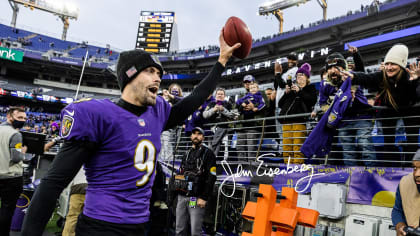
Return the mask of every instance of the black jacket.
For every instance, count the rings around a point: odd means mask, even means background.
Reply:
[[[357,52],[352,54],[353,59],[355,64],[355,67],[353,71],[362,72],[366,71],[365,70],[365,69],[364,65],[363,60],[360,53],[359,52],[358,50]]]
[[[279,115],[289,115],[305,113],[310,113],[317,100],[317,92],[315,87],[313,84],[309,84],[302,89],[298,92],[292,91],[283,95],[279,101],[278,105],[281,109]],[[297,121],[304,120],[304,118],[290,118],[290,120]],[[280,120],[285,120],[284,118]]]
[[[399,108],[405,109],[414,104],[419,100],[420,96],[420,90],[419,88],[420,84],[417,80],[409,81],[409,74],[404,70],[402,77],[397,83],[395,78],[387,78],[390,85],[391,94]],[[354,72],[354,77],[351,83],[355,85],[360,85],[365,88],[374,90],[380,92],[384,89],[383,76],[383,71],[371,73],[362,73]],[[384,92],[378,99],[381,106],[392,107],[391,103],[387,100]]]
[[[193,190],[195,187],[197,192],[197,197],[207,201],[211,195],[216,178],[216,159],[213,151],[204,145],[201,145],[197,150],[193,147],[183,156],[180,168],[180,174],[187,175],[187,172],[192,172],[199,175],[199,182],[197,186],[193,186]]]

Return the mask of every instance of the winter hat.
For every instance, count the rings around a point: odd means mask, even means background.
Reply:
[[[57,123],[56,122],[52,122],[54,123],[51,123],[51,127],[54,127],[52,126],[56,127],[57,130],[59,128]]]
[[[306,75],[308,79],[310,77],[311,67],[311,65],[307,63],[305,63],[297,70],[296,75],[299,73],[302,73]]]
[[[408,54],[409,53],[408,50],[407,46],[406,46],[402,44],[396,44],[387,52],[384,62],[386,63],[390,62],[398,65],[402,67],[403,68],[405,68],[407,64]]]
[[[255,80],[254,76],[250,75],[245,75],[243,79],[243,82],[247,81],[248,82],[255,82]]]
[[[196,127],[191,131],[193,132],[197,131],[202,134],[204,135],[204,132],[202,128],[200,127]]]
[[[148,67],[156,67],[160,72],[162,77],[163,73],[163,69],[160,62],[156,56],[142,50],[137,49],[121,52],[119,56],[116,69],[117,71],[117,76],[118,84],[122,93],[126,85],[140,73],[140,72]]]
[[[413,158],[413,161],[420,161],[420,149],[418,149]]]
[[[325,64],[327,71],[330,67],[335,66],[340,66],[346,70],[347,70],[347,62],[343,56],[343,55],[337,52],[336,52],[334,53],[333,53],[327,57],[326,62],[325,60],[326,66]]]
[[[347,64],[355,64],[354,59],[352,56],[350,56],[346,58]]]
[[[297,61],[298,59],[296,53],[293,52],[291,53],[286,57],[287,59]]]

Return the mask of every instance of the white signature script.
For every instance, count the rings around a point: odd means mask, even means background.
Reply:
[[[236,182],[235,178],[245,177],[262,176],[267,176],[272,177],[276,175],[284,175],[291,174],[296,172],[300,172],[300,173],[308,171],[308,175],[301,178],[297,181],[294,188],[297,193],[305,192],[310,185],[313,177],[320,175],[325,175],[325,173],[314,174],[314,169],[312,165],[308,164],[308,165],[304,164],[300,165],[290,166],[290,156],[285,170],[278,167],[262,168],[264,165],[263,157],[276,156],[273,154],[265,154],[256,158],[256,162],[259,164],[254,174],[251,170],[247,170],[243,168],[242,164],[239,164],[236,169],[236,171],[234,174],[228,162],[224,159],[221,163],[222,166],[227,175],[227,176],[222,182],[219,187],[219,191],[226,197],[233,197],[236,189]],[[223,189],[223,187],[228,180],[233,186],[232,192],[230,194],[226,194]],[[308,179],[309,179],[307,183],[303,189],[299,190],[299,186],[302,181]]]

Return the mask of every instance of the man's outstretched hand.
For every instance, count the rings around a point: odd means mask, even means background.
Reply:
[[[232,55],[234,50],[240,47],[242,45],[239,43],[234,44],[236,45],[230,46],[225,42],[223,35],[223,29],[222,29],[219,37],[220,51],[220,53],[218,61],[220,63],[224,66],[226,66],[226,64]]]

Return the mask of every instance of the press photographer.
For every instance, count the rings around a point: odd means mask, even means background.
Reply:
[[[204,137],[204,132],[200,127],[196,127],[192,131],[191,137],[192,147],[183,158],[181,164],[179,174],[175,176],[174,184],[178,194],[176,213],[176,236],[187,235],[188,225],[189,221],[191,225],[191,236],[201,235],[201,228],[205,212],[205,207],[214,185],[216,178],[216,166],[215,155],[209,148],[202,144]]]

